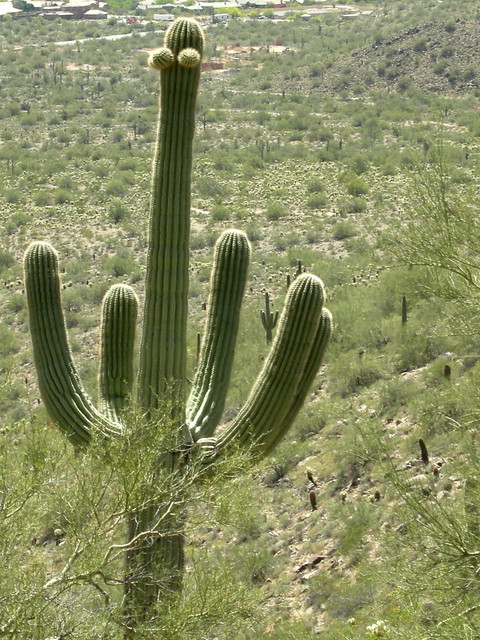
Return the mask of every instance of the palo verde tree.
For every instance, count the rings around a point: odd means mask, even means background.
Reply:
[[[316,374],[331,333],[331,316],[324,306],[323,283],[313,275],[302,273],[290,287],[271,351],[240,413],[216,435],[223,411],[231,373],[242,298],[246,282],[250,248],[246,235],[236,230],[225,231],[216,244],[211,277],[207,324],[190,395],[186,371],[191,171],[196,99],[204,44],[202,31],[195,21],[179,18],[166,32],[165,46],[152,53],[149,64],[160,71],[161,99],[156,150],[153,165],[148,256],[138,374],[135,382],[133,355],[138,302],[134,291],[126,285],[113,285],[103,300],[101,342],[99,361],[99,408],[95,406],[84,390],[76,370],[69,347],[61,305],[58,257],[48,242],[34,242],[25,253],[25,277],[34,355],[40,390],[49,415],[78,449],[95,442],[118,442],[128,430],[127,409],[142,416],[140,423],[171,429],[169,450],[159,451],[156,462],[159,476],[169,473],[178,493],[189,483],[183,481],[194,468],[215,471],[215,461],[247,448],[256,460],[270,453],[289,429],[306,396]],[[158,607],[180,589],[184,561],[183,510],[176,508],[173,500],[147,501],[127,516],[126,571],[124,582],[124,623],[126,637],[132,637],[136,629],[153,620]]]

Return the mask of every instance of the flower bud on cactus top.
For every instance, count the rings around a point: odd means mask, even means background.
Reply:
[[[191,48],[186,48],[180,52],[177,59],[180,66],[190,69],[191,68],[195,68],[199,64],[201,60],[201,56],[199,52],[195,49]]]
[[[160,70],[165,70],[173,64],[174,60],[174,56],[171,50],[165,47],[162,47],[151,52],[149,59],[149,66],[155,69]]]

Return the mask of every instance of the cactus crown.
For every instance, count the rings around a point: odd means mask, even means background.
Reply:
[[[164,46],[153,51],[149,57],[149,63],[151,67],[161,71],[168,69],[177,60],[180,66],[186,68],[193,68],[199,65],[204,52],[204,40],[202,31],[196,22],[192,20],[184,19],[173,23],[166,33]]]

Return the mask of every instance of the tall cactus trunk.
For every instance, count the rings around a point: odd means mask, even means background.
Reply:
[[[192,142],[195,129],[195,109],[200,73],[200,61],[203,50],[203,35],[195,21],[176,21],[167,32],[164,48],[150,56],[151,65],[160,67],[160,106],[157,143],[153,164],[149,246],[147,266],[143,337],[140,352],[139,403],[149,415],[169,393],[175,398],[185,394],[186,374],[186,329],[188,306],[188,283],[190,216],[190,190],[192,159]],[[174,402],[175,406],[184,407],[184,403]],[[184,416],[179,416],[179,421],[184,422]]]
[[[195,130],[195,108],[200,75],[200,63],[203,52],[203,35],[196,21],[178,20],[168,30],[165,37],[165,47],[150,54],[150,65],[160,70],[160,105],[151,189],[149,243],[147,265],[143,331],[140,352],[138,402],[147,420],[152,419],[160,406],[172,406],[171,424],[177,449],[181,447],[187,434],[185,425],[186,383],[186,343],[188,304],[191,170],[192,166],[192,143]],[[181,517],[169,514],[157,529],[156,521],[164,516],[159,509],[143,509],[129,516],[129,538],[131,545],[126,555],[127,575],[125,586],[125,606],[127,614],[127,635],[140,623],[146,622],[154,613],[157,601],[180,590],[184,565],[184,540]],[[158,464],[176,474],[175,467],[184,463],[174,453],[160,457]],[[150,530],[152,534],[144,538],[144,532]]]
[[[185,563],[183,521],[182,517],[165,514],[166,509],[163,505],[164,513],[149,508],[128,516],[128,538],[130,542],[135,541],[126,551],[126,572],[124,582],[124,637],[129,640],[134,637],[139,626],[155,619],[159,605],[165,607],[169,601],[176,598],[182,587],[182,580]],[[159,517],[163,519],[160,529],[150,535],[145,536],[158,521]]]

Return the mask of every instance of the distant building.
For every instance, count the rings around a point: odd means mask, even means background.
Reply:
[[[27,14],[21,10],[14,7],[13,6],[12,2],[0,2],[0,19],[1,19],[7,16],[11,16],[12,18],[16,18]]]
[[[67,20],[71,20],[76,17],[74,13],[67,11],[63,11],[58,9],[54,11],[42,11],[39,15],[47,20],[54,20],[58,18]]]
[[[154,14],[152,18],[156,21],[163,22],[170,22],[174,21],[175,17],[174,15],[170,14]]]
[[[203,2],[200,0],[199,4],[203,10],[207,13],[211,13],[212,14],[221,9],[226,9],[239,8],[239,3],[235,0],[230,0],[219,2]]]
[[[107,19],[108,15],[105,11],[98,9],[90,9],[83,14],[83,18],[92,20]]]

